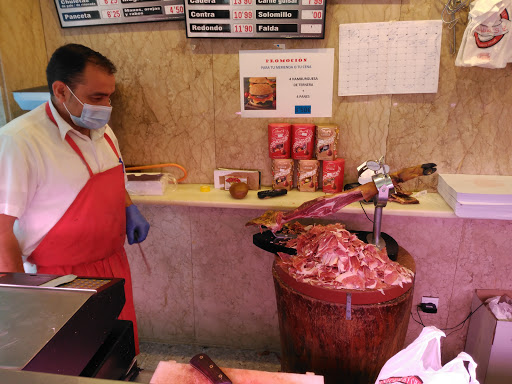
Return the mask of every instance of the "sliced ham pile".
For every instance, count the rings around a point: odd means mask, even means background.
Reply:
[[[296,248],[298,255],[290,255],[279,253],[280,258],[279,265],[297,281],[327,288],[360,290],[371,289],[382,290],[391,286],[403,286],[403,284],[412,282],[414,273],[396,262],[390,260],[385,249],[380,250],[374,245],[365,243],[345,229],[344,225],[338,224],[332,224],[324,226],[317,225],[304,229],[296,239],[289,240],[286,246]]]

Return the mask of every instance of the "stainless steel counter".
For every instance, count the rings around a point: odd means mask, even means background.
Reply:
[[[89,298],[94,292],[67,291],[56,289],[36,289],[21,287],[3,287],[0,291],[0,368],[17,369],[22,369],[48,342],[64,325]]]

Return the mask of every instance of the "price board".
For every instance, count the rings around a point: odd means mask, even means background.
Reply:
[[[187,37],[240,38],[281,38],[320,39],[324,38],[325,22],[326,0],[185,0],[185,16],[187,32]]]
[[[60,22],[62,28],[112,24],[134,23],[159,21],[180,20],[184,20],[184,7],[183,0],[161,0],[157,1],[153,0],[54,0],[59,18]]]

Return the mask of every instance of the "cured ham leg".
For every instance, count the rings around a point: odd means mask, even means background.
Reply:
[[[249,221],[245,226],[256,225],[270,229],[274,233],[282,228],[285,223],[299,218],[314,217],[322,217],[336,212],[349,204],[363,199],[368,200],[372,199],[378,192],[378,191],[373,181],[347,191],[342,192],[332,195],[322,196],[304,203],[293,211],[287,212],[269,210],[259,217]],[[406,168],[389,175],[395,185],[415,178],[420,176],[433,174],[436,170],[434,163],[428,163]]]

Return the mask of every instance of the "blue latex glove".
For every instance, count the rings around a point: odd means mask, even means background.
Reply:
[[[126,207],[126,232],[129,244],[139,243],[145,240],[149,231],[150,225],[144,217],[139,211],[135,204]]]

